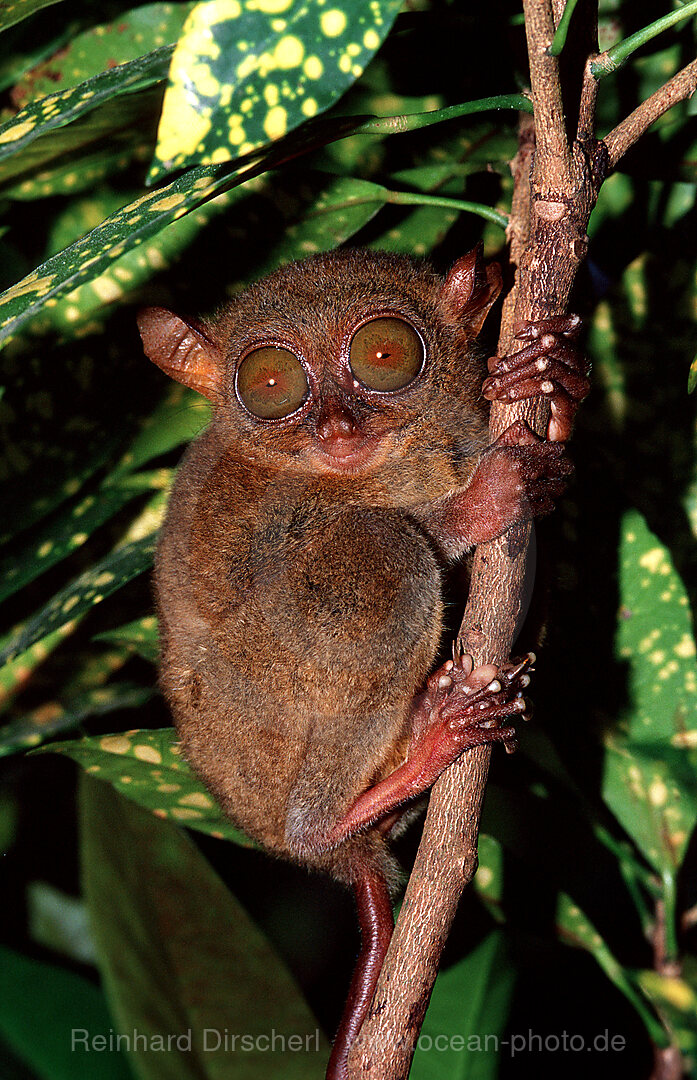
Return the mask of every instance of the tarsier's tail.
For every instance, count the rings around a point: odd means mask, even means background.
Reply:
[[[394,926],[392,907],[388,885],[384,875],[375,867],[366,867],[358,874],[352,884],[356,900],[361,936],[361,948],[351,982],[346,1003],[334,1043],[326,1074],[326,1080],[346,1080],[348,1054],[367,1014],[392,934]]]

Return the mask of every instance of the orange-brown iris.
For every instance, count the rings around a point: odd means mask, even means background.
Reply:
[[[249,353],[240,364],[237,375],[237,391],[240,399],[249,412],[262,419],[278,419],[289,415],[297,410],[308,395],[309,387],[305,371],[297,357],[291,351],[275,346],[264,346]]]
[[[354,334],[350,347],[350,363],[354,376],[369,389],[386,392],[402,389],[418,375],[424,363],[424,346],[421,337],[414,327],[404,320],[393,317],[378,317],[364,324]]]

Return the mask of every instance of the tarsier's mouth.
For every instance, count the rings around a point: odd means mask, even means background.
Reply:
[[[313,466],[323,471],[352,472],[361,470],[367,467],[372,467],[384,459],[386,453],[385,440],[374,436],[358,436],[354,435],[348,438],[335,438],[322,442],[314,441],[309,453]]]

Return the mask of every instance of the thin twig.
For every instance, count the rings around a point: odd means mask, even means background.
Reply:
[[[555,169],[561,168],[568,178],[571,171],[571,159],[565,128],[558,59],[548,53],[556,32],[551,3],[524,1],[526,33],[534,114],[536,119],[536,130],[538,153],[544,161],[544,169],[552,162]]]
[[[596,110],[598,93],[598,82],[592,72],[592,64],[595,57],[590,55],[586,62],[584,70],[579,109],[579,119],[576,139],[582,146],[594,138]]]
[[[676,104],[692,96],[697,88],[697,60],[694,60],[674,76],[638,107],[603,139],[608,155],[609,168],[614,168],[622,157],[657,119]]]

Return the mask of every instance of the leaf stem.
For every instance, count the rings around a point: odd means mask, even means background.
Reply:
[[[568,28],[575,8],[578,0],[567,0],[565,8],[551,44],[547,51],[548,55],[556,57],[560,55],[566,43]]]
[[[505,230],[508,224],[507,216],[483,204],[453,198],[408,192],[389,191],[387,201],[392,204],[399,205],[428,205],[474,213],[487,220],[499,226]]]
[[[658,19],[612,47],[591,61],[590,67],[592,75],[596,80],[600,80],[620,68],[636,50],[665,30],[697,14],[697,0],[690,0],[683,6]]]
[[[480,112],[505,109],[532,113],[533,108],[531,100],[526,95],[512,94],[478,99],[433,111],[384,117],[371,118],[353,129],[349,134],[389,134],[417,130],[445,121]]]

